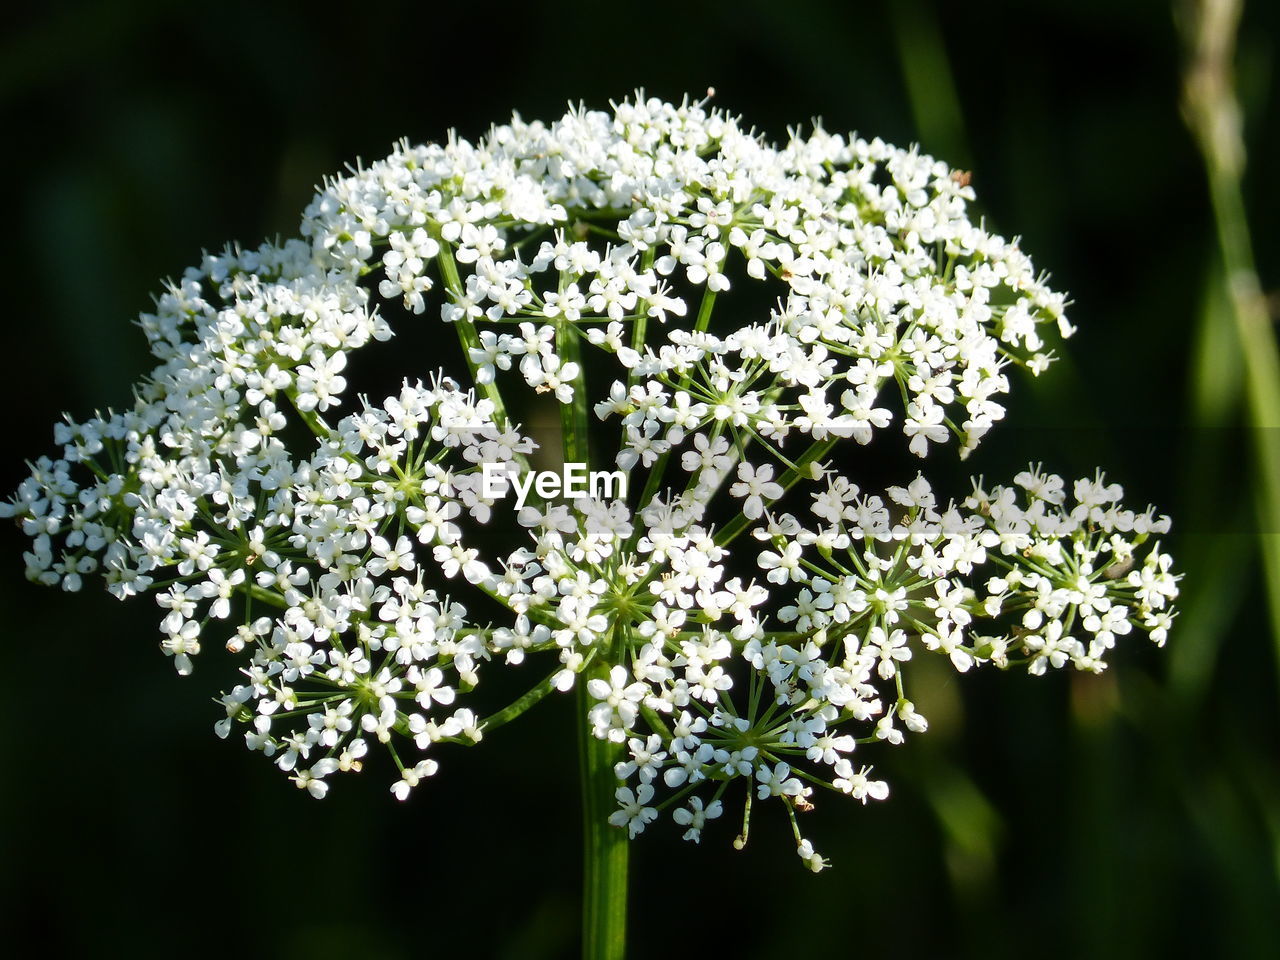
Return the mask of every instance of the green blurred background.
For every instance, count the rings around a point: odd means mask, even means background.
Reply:
[[[917,701],[933,722],[929,735],[875,757],[895,793],[886,805],[823,802],[805,829],[836,867],[817,878],[801,871],[784,821],[759,820],[746,853],[731,850],[731,825],[693,847],[658,829],[633,846],[632,954],[986,956],[1275,956],[1280,954],[1280,797],[1277,638],[1270,626],[1253,503],[1258,494],[1240,348],[1224,292],[1203,165],[1178,108],[1183,60],[1174,11],[1161,2],[930,3],[531,4],[514,13],[484,4],[271,5],[227,0],[216,5],[52,4],[7,12],[0,52],[9,337],[0,394],[11,414],[0,488],[15,487],[25,458],[50,450],[53,420],[122,401],[149,361],[131,320],[164,276],[179,273],[204,248],[291,232],[315,182],[358,156],[381,157],[395,138],[437,139],[451,126],[472,137],[512,111],[551,119],[572,99],[600,107],[638,87],[670,98],[716,86],[718,102],[777,138],[806,119],[923,148],[973,172],[982,211],[1072,294],[1079,333],[1048,378],[1016,382],[1009,424],[963,469],[998,476],[1027,456],[1077,476],[1101,464],[1137,499],[1174,514],[1173,550],[1186,576],[1184,610],[1165,652],[1125,644],[1105,676],[926,675]],[[38,937],[41,956],[168,952],[278,957],[563,956],[576,952],[579,832],[571,700],[552,701],[474,750],[452,752],[438,778],[405,805],[391,801],[384,771],[338,784],[323,804],[310,801],[263,761],[211,733],[227,665],[212,651],[185,680],[157,650],[156,610],[147,600],[122,605],[96,589],[71,597],[32,587],[21,578],[20,535],[0,534],[0,614],[6,627],[0,820],[0,932]],[[1280,288],[1280,154],[1274,48],[1280,4],[1251,3],[1246,9],[1237,64],[1250,158],[1244,191],[1264,291]]]

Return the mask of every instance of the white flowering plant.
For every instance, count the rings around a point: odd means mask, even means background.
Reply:
[[[813,128],[776,147],[705,101],[674,105],[638,95],[606,112],[575,108],[551,125],[514,118],[478,140],[395,148],[388,158],[326,181],[304,213],[299,238],[208,255],[167,287],[140,323],[158,362],[127,409],[56,426],[60,457],[40,459],[4,510],[29,536],[28,577],[72,592],[96,574],[117,598],[150,592],[160,607],[161,648],[184,676],[211,644],[240,659],[240,681],[220,694],[217,736],[235,732],[316,799],[377,749],[391,755],[397,800],[436,773],[447,744],[473,745],[544,698],[576,689],[580,704],[589,856],[585,929],[588,954],[618,955],[624,938],[626,843],[663,817],[695,843],[739,810],[734,844],[745,845],[753,804],[771,803],[788,818],[803,865],[817,872],[828,864],[801,831],[802,816],[826,793],[882,801],[889,789],[862,757],[927,729],[907,681],[913,660],[937,655],[961,673],[982,668],[1102,671],[1117,638],[1140,632],[1162,645],[1173,620],[1178,578],[1157,541],[1169,519],[1121,505],[1122,490],[1099,475],[1070,483],[1038,467],[944,500],[921,472],[881,491],[862,488],[851,451],[896,432],[916,457],[967,456],[1002,417],[1014,367],[1039,376],[1054,362],[1053,342],[1072,334],[1063,303],[1021,249],[971,220],[969,176],[919,152]],[[350,390],[348,357],[394,335],[396,323],[435,324],[466,379],[424,364],[389,397],[366,397]],[[627,483],[606,496],[549,496],[525,481],[519,508],[504,488],[547,461],[616,471]],[[504,709],[484,710],[484,677],[543,663],[528,691]],[[559,409],[559,450],[540,449],[521,421],[540,398]]]

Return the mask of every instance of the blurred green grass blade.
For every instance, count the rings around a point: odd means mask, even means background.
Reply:
[[[1236,742],[1205,744],[1204,716],[1190,711],[1141,671],[1126,671],[1122,676],[1123,693],[1116,702],[1122,716],[1145,738],[1152,762],[1164,770],[1157,784],[1179,784],[1177,796],[1193,831],[1175,841],[1186,848],[1183,856],[1193,862],[1202,856],[1211,860],[1219,900],[1206,908],[1206,915],[1219,915],[1220,935],[1229,932],[1230,942],[1219,943],[1219,956],[1272,956],[1280,928],[1275,877],[1280,865],[1276,779],[1251,743]],[[1176,896],[1176,874],[1163,878],[1151,875],[1151,884],[1165,879],[1167,896]],[[1268,850],[1263,842],[1269,835],[1272,842]]]
[[[1197,0],[1189,10],[1185,25],[1188,54],[1183,103],[1186,118],[1203,156],[1230,314],[1242,351],[1245,390],[1254,458],[1254,500],[1258,515],[1260,544],[1273,640],[1280,670],[1280,375],[1280,352],[1256,271],[1242,188],[1242,179],[1246,155],[1241,112],[1233,84],[1233,62],[1242,7],[1240,0]]]
[[[1193,456],[1187,458],[1177,519],[1178,529],[1194,531],[1180,535],[1179,563],[1185,575],[1175,641],[1169,648],[1169,677],[1172,695],[1186,709],[1196,709],[1209,690],[1220,652],[1246,594],[1258,558],[1254,537],[1228,534],[1227,530],[1246,530],[1248,521],[1226,513],[1252,511],[1252,504],[1221,496],[1235,469],[1235,451],[1227,445],[1234,438],[1228,428],[1237,421],[1242,401],[1243,362],[1220,269],[1215,265],[1206,275],[1204,297],[1192,343],[1190,385]]]
[[[970,166],[963,117],[941,31],[932,7],[917,0],[899,0],[890,6],[903,77],[916,128],[923,148],[955,167]]]
[[[1185,709],[1195,709],[1209,694],[1222,648],[1248,595],[1252,569],[1258,559],[1254,538],[1242,535],[1217,534],[1182,538],[1179,559],[1186,576],[1176,630],[1168,646],[1170,694]]]
[[[1234,87],[1233,64],[1242,6],[1240,0],[1199,0],[1188,9],[1184,25],[1188,53],[1183,102],[1184,114],[1203,156],[1218,245],[1223,287],[1230,305],[1230,325],[1220,324],[1221,336],[1238,338],[1244,376],[1244,391],[1254,458],[1252,480],[1265,594],[1270,617],[1275,666],[1280,677],[1280,352],[1256,270],[1242,187],[1246,155],[1242,113]],[[1280,837],[1271,829],[1272,876],[1280,876]],[[1263,810],[1269,828],[1278,819],[1274,805]]]
[[[1242,399],[1241,385],[1244,374],[1240,346],[1231,315],[1232,306],[1225,287],[1221,269],[1216,265],[1206,274],[1204,299],[1198,318],[1190,359],[1192,412],[1196,425],[1203,427],[1218,427],[1233,422]]]
[[[947,842],[947,858],[954,885],[967,899],[981,901],[991,885],[995,873],[997,848],[1001,833],[1001,821],[998,813],[974,782],[961,770],[936,753],[918,767],[923,778],[922,789],[942,828]]]

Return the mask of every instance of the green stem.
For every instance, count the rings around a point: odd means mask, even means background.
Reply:
[[[550,693],[554,686],[554,681],[559,672],[558,668],[536,686],[505,708],[493,714],[483,721],[483,729],[486,733],[503,725],[515,719],[533,706]]]
[[[556,350],[562,364],[572,363],[577,364],[578,370],[574,382],[573,398],[569,404],[560,404],[564,462],[584,463],[590,469],[590,459],[588,441],[589,417],[585,378],[585,371],[582,365],[579,338],[569,322],[561,320],[556,326]]]
[[[613,769],[620,755],[621,745],[595,738],[587,717],[591,704],[584,675],[578,682],[579,738],[583,809],[584,858],[582,931],[584,960],[620,960],[625,956],[629,841],[624,830],[609,823],[607,818],[616,807],[615,794],[618,785]],[[607,675],[608,665],[602,662],[591,672]]]
[[[620,960],[625,956],[629,841],[625,831],[607,822],[616,805],[615,791],[619,785],[613,770],[622,750],[621,745],[594,737],[588,715],[592,702],[586,688],[590,677],[607,677],[612,657],[607,656],[614,637],[610,632],[604,654],[579,675],[577,688],[578,730],[583,808],[583,867],[582,946],[584,960]],[[561,406],[563,461],[586,464],[591,469],[588,441],[589,415],[585,376],[580,360],[580,343],[570,325],[562,321],[557,327],[557,351],[563,363],[579,363],[572,402]]]
[[[437,261],[446,290],[457,299],[464,297],[464,290],[449,242],[442,237],[437,226],[433,225],[432,232],[440,247]],[[470,355],[471,349],[480,349],[481,345],[479,334],[471,317],[462,317],[455,322],[464,357],[471,375],[472,383],[479,383],[478,366]],[[501,426],[512,426],[495,378],[479,386],[482,393],[494,406],[493,420]]]

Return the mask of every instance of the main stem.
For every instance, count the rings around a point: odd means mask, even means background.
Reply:
[[[608,675],[611,657],[598,657],[578,680],[577,715],[582,793],[583,849],[582,953],[584,960],[621,960],[625,954],[627,909],[628,838],[623,830],[607,822],[614,808],[617,783],[613,770],[621,751],[621,745],[594,737],[588,717],[591,704],[586,688],[589,678]],[[571,324],[562,320],[557,326],[557,351],[563,363],[579,363],[572,402],[561,406],[562,447],[565,462],[582,463],[591,468],[587,436],[589,426],[587,393],[578,336]]]
[[[594,737],[587,719],[590,699],[586,692],[586,677],[580,677],[578,690],[580,762],[583,804],[583,858],[582,947],[584,960],[620,960],[625,956],[629,841],[624,830],[609,823],[607,818],[616,806],[614,795],[618,783],[612,769],[619,755],[619,745]],[[607,673],[607,663],[594,667],[594,673]]]

